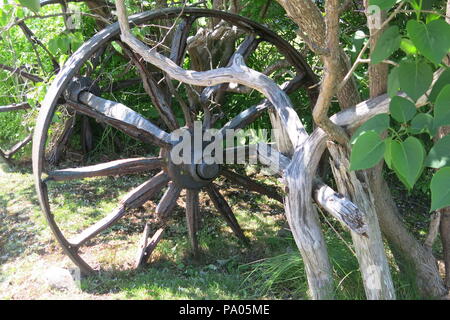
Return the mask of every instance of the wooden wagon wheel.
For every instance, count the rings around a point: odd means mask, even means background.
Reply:
[[[156,209],[156,214],[162,219],[171,213],[182,190],[186,188],[186,215],[191,245],[194,253],[199,249],[196,237],[199,206],[199,190],[207,191],[212,202],[236,235],[243,241],[247,241],[230,207],[213,180],[220,175],[247,189],[261,193],[281,201],[281,197],[274,191],[219,164],[194,163],[178,165],[170,158],[170,150],[178,143],[168,134],[181,126],[171,106],[162,97],[158,81],[172,82],[161,73],[154,75],[157,71],[148,72],[148,68],[131,49],[118,41],[119,27],[117,23],[107,27],[92,38],[70,57],[50,87],[38,117],[33,144],[33,167],[37,190],[43,212],[57,240],[71,260],[86,274],[94,270],[82,257],[82,247],[98,234],[115,224],[130,209],[139,207],[168,186]],[[131,16],[130,20],[135,27],[145,25],[150,28],[153,36],[156,26],[165,26],[162,38],[146,40],[157,42],[156,48],[178,65],[186,64],[188,37],[195,22],[200,18],[215,19],[224,23],[229,30],[238,30],[243,40],[236,53],[230,56],[230,62],[243,57],[249,57],[261,42],[270,43],[293,67],[294,76],[281,87],[289,93],[303,86],[310,86],[314,81],[314,75],[299,53],[284,40],[268,29],[246,18],[224,12],[193,8],[171,8],[162,10],[145,12]],[[46,145],[54,113],[60,104],[107,124],[146,144],[154,145],[160,149],[159,157],[126,159],[91,166],[66,169],[45,169]],[[68,239],[61,230],[52,212],[48,181],[64,181],[89,177],[132,174],[150,171],[157,168],[162,169],[159,173],[130,192],[120,203],[117,209],[73,238]],[[82,71],[86,62],[104,52],[104,47],[115,40],[136,64],[144,86],[165,125],[164,131],[137,112],[121,103],[101,98],[95,81],[84,77]],[[200,111],[204,116],[205,127],[210,127],[214,122],[214,116],[204,104],[208,99],[212,100],[216,92],[237,90],[226,84],[203,88],[191,88],[187,90],[200,90],[198,109],[180,104],[187,130],[195,130],[193,121]],[[240,113],[224,125],[220,131],[243,128],[254,121],[266,110],[270,109],[270,102],[265,101]],[[146,226],[137,265],[147,258],[159,241],[163,230],[158,230],[149,241]],[[163,41],[170,38],[168,45]]]

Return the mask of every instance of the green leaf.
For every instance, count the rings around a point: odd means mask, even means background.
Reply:
[[[445,167],[436,172],[433,177],[431,181],[431,199],[432,197],[431,211],[438,210],[450,206],[450,167]]]
[[[436,134],[436,130],[434,126],[434,117],[429,114],[423,113],[419,113],[419,114],[415,116],[411,122],[410,132],[413,134],[418,134],[426,132],[428,132],[431,137],[432,137]]]
[[[72,50],[72,51],[76,51],[84,42],[84,38],[82,34],[78,32],[74,33],[70,33],[68,38],[69,40],[70,46]]]
[[[9,22],[10,16],[4,9],[5,8],[0,8],[0,27],[2,27],[6,25]]]
[[[443,167],[450,166],[450,135],[447,135],[436,142],[436,143],[430,151],[426,159],[425,166],[433,168],[438,169]],[[450,185],[450,180],[449,183]]]
[[[48,41],[48,48],[52,54],[57,55],[55,54],[62,53],[66,53],[69,51],[70,45],[70,39],[64,34],[62,34]]]
[[[400,48],[401,38],[398,26],[392,26],[384,31],[378,40],[376,44],[375,48],[371,54],[371,64],[377,64],[381,62],[387,58],[393,53]]]
[[[123,54],[123,50],[121,46],[115,41],[111,43],[114,49],[121,54]]]
[[[65,35],[61,35],[61,36],[57,38],[57,43],[58,47],[61,51],[63,53],[67,53],[69,50],[70,46],[70,42],[69,38]]]
[[[391,169],[392,169],[392,142],[393,142],[392,138],[388,138],[385,140],[386,150],[385,148],[384,158],[387,166]]]
[[[49,51],[54,55],[56,55],[58,51],[58,47],[57,38],[52,38],[54,39],[49,40],[47,44]]]
[[[409,100],[399,96],[396,96],[391,99],[390,106],[390,112],[392,117],[397,121],[401,123],[405,123],[412,119],[416,114],[417,113],[416,108],[414,103],[413,103]]]
[[[429,97],[429,101],[434,102],[435,102],[437,97],[443,88],[450,83],[450,68],[444,71],[434,85]]]
[[[398,92],[400,90],[399,73],[398,74],[399,69],[398,67],[394,67],[389,74],[388,79],[388,94],[391,98],[395,96]]]
[[[450,49],[450,25],[446,23],[443,19],[439,19],[426,24],[421,23],[414,20],[409,20],[407,24],[407,31],[412,41],[421,53],[435,64],[440,64],[443,58],[448,52]]]
[[[382,133],[389,128],[390,125],[389,120],[389,115],[387,114],[378,114],[365,122],[365,123],[358,128],[352,136],[351,140],[351,144],[354,144],[361,135],[368,131],[374,131],[380,134]]]
[[[417,49],[414,45],[412,41],[406,38],[404,38],[401,40],[400,47],[407,55],[413,55],[417,54]]]
[[[435,20],[437,20],[441,18],[441,15],[440,15],[436,13],[430,13],[428,14],[427,14],[426,18],[426,22],[427,24]]]
[[[412,189],[419,177],[424,167],[425,150],[420,140],[414,137],[409,137],[403,142],[394,141],[391,146],[392,160],[392,164],[395,169],[397,174],[408,189]]]
[[[36,13],[38,13],[41,7],[40,2],[40,0],[18,0],[19,3],[23,6],[28,8]]]
[[[402,62],[399,67],[398,74],[399,78],[400,88],[402,90],[411,98],[416,101],[428,90],[432,82],[433,76],[433,72],[431,68],[428,64],[415,61],[417,62]]]
[[[434,114],[435,118],[435,125],[433,125],[437,128],[444,125],[450,125],[450,84],[448,84],[442,89],[437,98],[435,104]]]
[[[370,168],[374,166],[383,158],[386,146],[384,142],[380,137],[378,133],[374,131],[367,131],[361,135],[353,146],[350,161],[350,171],[361,170]]]
[[[379,7],[380,7],[381,10],[388,10],[392,8],[397,1],[398,0],[370,0],[369,3],[369,5],[375,5]]]
[[[430,10],[432,9],[434,4],[438,1],[442,1],[440,0],[424,0],[426,1],[422,1],[422,10]]]

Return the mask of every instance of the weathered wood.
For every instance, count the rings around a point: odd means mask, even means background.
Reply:
[[[232,182],[242,187],[247,190],[256,192],[265,195],[282,203],[284,198],[273,188],[260,184],[246,176],[241,175],[235,172],[224,167],[222,167],[221,174]]]
[[[327,49],[326,35],[327,28],[324,16],[314,0],[277,0],[278,3],[283,6],[288,16],[299,26],[298,33],[312,50],[319,55],[323,55]],[[345,108],[356,104],[360,99],[356,82],[353,76],[337,94],[340,105]],[[341,82],[350,69],[349,60],[345,52],[339,48],[338,74],[337,83]]]
[[[140,130],[148,133],[158,145],[162,145],[165,146],[170,145],[170,136],[166,132],[162,130],[133,110],[122,104],[104,99],[100,98],[89,92],[83,92],[78,96],[81,102],[89,106],[107,117],[123,122]]]
[[[270,106],[270,102],[264,101],[258,105],[253,106],[241,112],[235,117],[223,126],[220,130],[220,135],[225,136],[227,130],[234,130],[241,129],[253,122]]]
[[[65,120],[63,130],[55,142],[53,148],[47,158],[49,163],[53,165],[58,164],[62,156],[64,150],[73,132],[75,126],[76,118],[76,114],[71,114],[69,118]]]
[[[172,108],[170,106],[164,93],[158,85],[156,81],[152,75],[148,70],[145,64],[141,59],[141,58],[134,53],[121,43],[120,43],[124,51],[130,58],[133,62],[137,69],[143,84],[144,89],[151,99],[153,105],[157,110],[161,118],[170,130],[175,130],[179,128],[179,125],[173,112]]]
[[[82,120],[81,129],[81,144],[83,152],[83,154],[86,158],[86,156],[89,152],[93,150],[93,143],[94,145],[93,138],[93,134],[91,124],[89,120],[89,117],[85,116],[83,116],[81,122]]]
[[[22,68],[15,68],[0,64],[0,69],[2,69],[11,72],[12,74],[16,74],[21,76],[33,82],[42,82],[45,81],[41,78],[35,75],[34,75],[22,70]]]
[[[364,216],[357,206],[346,197],[332,189],[316,178],[314,181],[314,198],[316,202],[330,214],[347,228],[355,232],[356,233],[367,237],[368,227],[364,220]]]
[[[141,267],[144,263],[145,249],[146,248],[148,244],[148,240],[150,232],[150,227],[149,223],[146,223],[144,229],[143,233],[139,242],[139,244],[136,256],[135,263],[135,269],[137,269]]]
[[[15,104],[4,106],[0,106],[0,112],[8,112],[13,111],[30,109],[32,107],[26,102],[22,102],[24,103]]]
[[[80,100],[84,105],[72,101],[68,101],[67,104],[78,112],[88,115],[106,123],[122,131],[135,138],[148,143],[156,144],[160,146],[166,147],[170,145],[170,135],[156,126],[136,112],[122,104],[100,98],[88,92],[82,92],[80,95]]]
[[[137,252],[135,266],[136,269],[141,267],[147,262],[151,255],[154,250],[160,241],[162,237],[163,233],[165,229],[161,228],[157,230],[151,239],[148,239],[150,231],[150,229],[148,222],[145,226],[143,234],[141,238],[140,244]]]
[[[368,120],[374,116],[383,113],[389,113],[389,108],[391,99],[386,93],[377,97],[371,98],[356,105],[354,107],[348,108],[330,117],[330,120],[336,124],[344,128],[350,133],[355,130]],[[433,75],[433,82],[428,91],[416,101],[416,107],[419,108],[427,104],[429,95],[439,77],[445,69],[440,67]],[[398,95],[402,97],[407,97],[404,93],[400,92]]]
[[[241,112],[227,123],[220,129],[220,135],[225,136],[227,130],[235,130],[243,128],[254,121],[266,110],[273,107],[271,103],[266,99],[265,99],[257,105],[251,107]],[[296,77],[280,86],[282,90],[289,94],[295,91],[303,84],[304,78],[303,76],[296,76]]]
[[[358,175],[354,172],[349,171],[350,163],[349,165],[348,154],[344,148],[328,141],[328,149],[332,157],[331,166],[338,188],[340,192],[353,200],[364,214],[364,220],[366,221],[368,237],[364,237],[352,231],[352,238],[363,279],[364,286],[367,299],[372,300],[391,300],[396,299],[396,295],[385,252],[380,229],[372,195],[369,189],[364,187],[367,183],[367,175],[361,171]]]
[[[6,156],[2,150],[0,150],[0,159],[2,159],[8,166],[12,166],[12,163],[10,159],[6,157]]]
[[[271,123],[272,129],[272,133],[275,139],[276,144],[275,145],[278,151],[283,154],[291,158],[293,155],[295,149],[289,137],[289,133],[287,128],[283,124],[282,120],[276,112],[272,108],[269,111],[269,118]]]
[[[111,213],[68,241],[72,247],[77,248],[79,247],[103,231],[110,227],[126,214],[127,210],[140,207],[155,194],[160,191],[169,180],[165,173],[161,172],[146,182],[145,182],[127,194],[120,202],[119,206]]]
[[[8,158],[10,158],[19,151],[31,141],[32,139],[33,134],[29,134],[28,136],[21,141],[16,144],[9,150],[5,152],[5,156]]]
[[[231,67],[235,58],[239,55],[246,61],[250,55],[258,46],[262,39],[256,37],[252,35],[246,37],[230,58],[227,64],[227,67]],[[220,84],[213,86],[206,87],[202,92],[200,98],[203,103],[211,99],[216,92],[226,90],[232,85],[227,83],[223,83],[225,84]]]
[[[324,183],[317,177],[313,179],[313,190],[312,194],[317,204],[321,206],[324,210],[340,222],[348,229],[362,235],[366,232],[367,227],[360,211],[356,205],[348,198],[338,193]],[[238,161],[251,159],[255,160],[259,160],[261,164],[273,167],[279,169],[275,172],[281,177],[284,177],[285,171],[288,167],[290,163],[290,159],[277,151],[272,147],[263,143],[259,143],[251,148],[257,152],[249,152],[250,146],[246,146],[235,148],[225,149],[230,150],[234,149],[233,153],[241,157],[237,157]],[[276,162],[276,166],[272,165]]]
[[[195,190],[187,189],[186,192],[186,217],[188,229],[188,234],[190,239],[191,247],[194,257],[198,257],[199,253],[199,248],[197,236],[198,226],[199,220],[198,222],[200,212],[199,211],[199,191]]]
[[[340,81],[339,77],[342,70],[340,63],[340,56],[342,52],[339,42],[339,0],[327,0],[325,4],[325,13],[324,18],[326,26],[326,32],[325,36],[326,40],[324,46],[329,53],[322,55],[322,59],[324,64],[324,73],[321,81],[320,92],[313,110],[313,114],[314,123],[327,133],[329,139],[336,141],[343,145],[348,145],[350,140],[346,130],[337,125],[329,119],[328,112],[333,98],[339,91],[336,84]],[[341,107],[346,108],[353,104],[342,104]],[[358,94],[358,90],[353,93]]]
[[[183,19],[178,25],[172,40],[171,48],[170,59],[171,60],[178,65],[181,65],[186,51],[187,45],[187,41],[192,24],[194,20],[191,16]]]
[[[232,230],[235,235],[245,244],[248,245],[250,242],[244,233],[239,224],[228,203],[225,199],[221,194],[215,185],[211,184],[205,188],[210,198],[218,212],[220,213]]]
[[[108,176],[131,174],[148,171],[154,169],[163,167],[165,162],[162,158],[136,158],[130,159],[117,160],[105,163],[89,166],[78,168],[71,168],[52,171],[48,173],[48,180],[59,181],[64,181],[76,179],[81,179],[89,177]]]
[[[325,242],[320,225],[317,211],[312,202],[312,191],[313,181],[321,155],[326,146],[316,143],[319,137],[313,133],[296,151],[290,164],[285,171],[285,182],[287,189],[285,199],[285,207],[287,219],[297,245],[301,253],[305,266],[310,292],[311,299],[330,299],[334,298],[332,271]]]
[[[424,242],[424,246],[429,250],[432,251],[433,246],[439,233],[439,229],[441,220],[441,214],[439,211],[431,214],[431,216],[429,226],[429,230],[426,238]]]
[[[157,206],[155,212],[158,217],[163,220],[167,219],[168,216],[176,206],[177,204],[177,200],[179,197],[181,192],[181,188],[178,187],[175,183],[171,182],[170,181],[168,188],[160,200],[160,201]]]
[[[117,0],[116,4],[118,17],[121,30],[121,40],[142,56],[143,59],[161,69],[172,78],[191,85],[200,86],[211,86],[233,82],[241,84],[259,91],[266,96],[269,101],[273,104],[284,124],[291,140],[294,146],[298,146],[307,138],[307,134],[297,114],[294,110],[288,97],[269,77],[245,66],[242,55],[236,53],[230,67],[200,72],[189,70],[184,70],[168,58],[151,49],[132,35],[126,13],[126,9],[122,0]]]

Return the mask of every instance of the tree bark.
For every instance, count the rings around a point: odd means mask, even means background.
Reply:
[[[369,80],[370,96],[374,97],[378,96],[387,92],[387,83],[389,68],[388,64],[383,63],[375,64],[369,64]],[[377,26],[371,24],[373,20],[368,18],[368,26],[370,34],[370,47],[372,52],[376,46],[378,40],[383,33],[383,31],[388,27],[386,26],[381,30],[379,32]],[[381,24],[386,18],[386,12],[382,10],[381,15]],[[369,0],[364,0],[364,5],[366,9],[366,15],[367,13],[367,9],[369,6]]]
[[[331,165],[334,176],[340,193],[352,200],[363,213],[367,228],[367,236],[365,237],[352,231],[351,233],[362,276],[367,299],[372,300],[392,300],[396,298],[394,287],[385,252],[375,208],[373,204],[373,196],[367,186],[367,177],[366,173],[349,172],[349,165],[347,150],[329,141],[328,148],[333,158]]]
[[[299,32],[312,51],[322,56],[326,48],[326,28],[324,19],[321,12],[312,0],[276,0],[285,10],[287,14],[299,27]],[[353,78],[336,94],[342,109],[353,106],[360,102],[360,98],[355,80]],[[339,55],[337,79],[337,84],[345,77],[350,68],[349,59],[341,48]]]

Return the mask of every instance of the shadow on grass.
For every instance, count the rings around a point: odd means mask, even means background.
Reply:
[[[31,248],[38,248],[40,244],[39,237],[39,232],[40,226],[36,224],[35,214],[40,209],[31,175],[31,170],[29,166],[14,166],[0,172],[0,264],[18,257]]]

